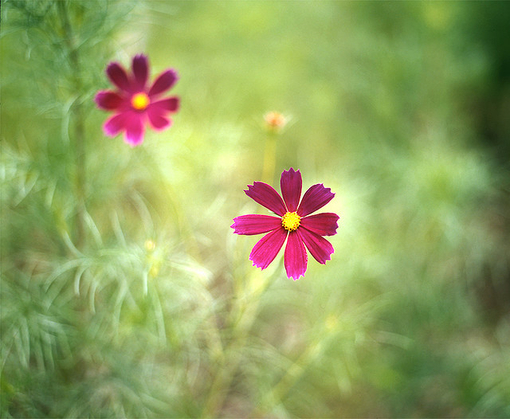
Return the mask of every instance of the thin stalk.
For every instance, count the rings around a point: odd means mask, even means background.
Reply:
[[[158,162],[148,150],[147,148],[142,146],[141,148],[143,153],[150,163],[145,167],[150,171],[154,178],[159,180],[161,187],[165,190],[167,198],[175,215],[179,232],[183,239],[187,253],[193,257],[197,261],[201,262],[202,258],[200,252],[199,247],[188,218],[179,203],[175,198],[177,195],[173,188],[166,177]]]
[[[76,99],[71,109],[74,122],[74,129],[72,137],[74,147],[75,167],[75,187],[76,209],[74,233],[76,246],[79,250],[83,247],[85,240],[85,222],[86,172],[85,129],[83,107],[81,101],[81,96],[83,89],[81,73],[82,72],[79,53],[76,43],[76,39],[70,21],[66,1],[60,0],[57,5],[61,21],[71,69],[73,86],[76,94]]]
[[[150,171],[154,178],[159,180],[161,187],[171,206],[175,215],[179,232],[186,247],[187,254],[192,256],[197,261],[201,262],[201,256],[197,242],[188,218],[182,209],[182,207],[175,198],[176,194],[166,177],[158,162],[146,147],[141,147],[144,157],[150,162],[146,166]],[[223,348],[218,328],[215,324],[214,318],[211,317],[206,320],[210,326],[212,333],[207,335],[208,347],[211,358],[218,358]]]
[[[287,397],[292,388],[298,380],[302,377],[306,370],[314,361],[322,356],[324,350],[328,345],[328,341],[323,341],[308,346],[301,354],[296,361],[289,366],[285,373],[276,383],[256,407],[250,412],[249,417],[264,417]]]
[[[242,335],[238,336],[225,351],[219,363],[218,368],[209,392],[201,417],[205,419],[209,419],[217,417],[217,413],[222,407],[231,385],[232,381],[241,359],[240,352],[245,345],[247,338],[247,333],[242,333]]]
[[[272,130],[269,130],[266,135],[263,163],[262,180],[264,182],[271,184],[273,181],[275,169],[276,151],[276,144],[278,135],[276,131]]]
[[[300,356],[288,369],[284,375],[268,393],[262,402],[250,413],[249,417],[263,417],[282,401],[287,395],[296,382],[302,375],[306,368],[315,357],[317,353],[316,347],[311,347],[304,351]]]
[[[202,412],[201,418],[206,419],[215,418],[222,407],[230,389],[232,381],[238,369],[242,356],[242,351],[248,339],[249,334],[257,315],[262,295],[266,292],[273,279],[270,277],[265,280],[264,285],[256,291],[256,295],[251,295],[256,299],[244,298],[240,295],[234,300],[239,303],[234,306],[230,313],[230,321],[233,331],[230,344],[226,348],[218,364],[217,370]]]

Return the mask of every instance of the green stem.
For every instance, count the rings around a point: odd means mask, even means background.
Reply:
[[[284,400],[294,385],[302,376],[306,370],[316,359],[321,357],[324,348],[326,344],[325,342],[319,342],[316,344],[309,345],[300,355],[297,360],[290,365],[283,376],[276,383],[259,404],[252,411],[249,415],[249,417],[265,417],[273,409]]]
[[[225,351],[219,363],[218,368],[209,392],[201,417],[205,419],[215,418],[219,409],[222,407],[231,385],[235,373],[238,367],[241,358],[239,353],[244,346],[248,335],[243,333],[243,335],[238,337]]]
[[[258,313],[262,295],[266,292],[272,282],[272,276],[265,279],[265,283],[250,295],[242,295],[242,290],[234,301],[237,301],[230,312],[230,319],[229,323],[233,331],[230,343],[226,348],[218,364],[215,376],[207,397],[201,417],[209,419],[215,418],[222,407],[230,389],[232,381],[237,371],[242,358],[242,351],[249,337],[249,334]]]
[[[214,418],[222,406],[230,388],[233,379],[241,360],[241,352],[245,345],[257,314],[261,296],[267,289],[270,282],[266,277],[266,282],[259,292],[255,301],[251,303],[246,303],[247,298],[238,298],[234,300],[238,302],[231,310],[230,315],[233,332],[230,345],[228,345],[219,363],[217,371],[202,413],[202,418]],[[277,132],[273,130],[269,130],[266,135],[262,174],[262,180],[270,184],[273,180],[275,170],[276,150]]]
[[[313,349],[309,349],[304,352],[301,355],[288,369],[285,374],[268,393],[260,405],[256,407],[249,417],[263,417],[282,401],[287,395],[295,383],[302,375],[306,367],[310,362],[313,357]]]
[[[202,258],[198,244],[188,217],[186,215],[178,201],[175,198],[177,195],[155,157],[150,153],[146,147],[141,147],[143,154],[150,164],[146,164],[147,169],[152,173],[154,179],[157,179],[160,183],[162,189],[166,192],[165,196],[168,200],[177,221],[177,225],[179,233],[186,248],[187,254],[191,255],[196,261],[201,262]]]
[[[85,225],[84,218],[86,209],[85,208],[86,163],[85,140],[85,129],[83,107],[81,101],[81,96],[83,89],[81,73],[81,66],[78,48],[76,46],[76,41],[70,21],[66,1],[60,0],[57,5],[61,21],[71,69],[72,73],[72,78],[76,99],[71,110],[73,116],[74,124],[73,139],[75,163],[75,185],[76,205],[75,224],[74,233],[76,246],[79,250],[83,247],[85,240]]]
[[[200,250],[188,218],[178,202],[175,198],[177,195],[165,175],[158,162],[145,146],[140,147],[148,164],[144,164],[152,174],[152,178],[157,179],[162,191],[165,191],[165,196],[173,211],[177,224],[178,231],[183,243],[186,247],[187,254],[192,256],[194,260],[201,262],[201,257]],[[206,336],[209,352],[211,359],[215,359],[219,358],[223,348],[219,330],[212,316],[207,321],[210,326],[211,333]]]
[[[269,131],[266,136],[264,155],[263,164],[262,181],[271,184],[273,181],[275,169],[276,149],[277,133],[273,131]]]

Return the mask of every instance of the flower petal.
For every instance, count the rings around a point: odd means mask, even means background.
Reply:
[[[281,176],[280,183],[283,198],[287,207],[288,211],[295,212],[298,206],[301,195],[302,185],[302,180],[301,175],[299,170],[295,171],[292,167],[288,171],[284,171]]]
[[[317,184],[310,187],[305,193],[298,208],[297,212],[301,217],[305,217],[307,215],[321,208],[329,202],[336,195],[332,193],[330,188],[325,188],[323,184]]]
[[[266,215],[251,214],[249,215],[245,215],[234,218],[234,223],[230,227],[234,229],[234,233],[242,235],[250,235],[261,234],[278,228],[282,226],[280,218],[272,216]]]
[[[164,112],[162,112],[160,108],[149,107],[147,110],[147,114],[149,122],[154,130],[161,131],[170,126],[172,121],[168,118],[164,116]]]
[[[135,89],[135,91],[145,91],[146,84],[148,79],[149,69],[148,60],[146,56],[141,54],[134,56],[132,61],[133,81],[133,86]]]
[[[116,110],[122,107],[124,100],[122,97],[115,92],[107,90],[103,91],[99,91],[96,95],[94,99],[98,107],[105,110]]]
[[[250,260],[252,260],[254,266],[264,269],[274,260],[284,243],[288,233],[283,228],[279,228],[267,234],[259,240],[250,253]]]
[[[153,102],[149,107],[150,108],[157,108],[161,110],[163,112],[177,112],[179,108],[180,104],[180,101],[178,97],[172,97],[158,101]]]
[[[319,263],[324,264],[326,263],[326,261],[331,259],[331,254],[334,253],[334,249],[330,242],[322,237],[314,233],[303,228],[296,231],[301,237],[302,240],[312,255]]]
[[[254,182],[254,185],[248,185],[248,190],[245,190],[245,193],[251,198],[260,204],[274,212],[276,214],[282,216],[286,213],[286,208],[284,203],[282,199],[278,193],[274,188],[267,184],[262,182]]]
[[[105,121],[103,128],[105,134],[111,137],[115,136],[122,131],[126,129],[127,121],[125,113],[120,113],[114,115]]]
[[[144,127],[142,117],[138,113],[132,112],[126,118],[126,130],[124,139],[126,143],[134,147],[142,143],[144,139]]]
[[[297,231],[289,233],[284,255],[284,264],[288,278],[292,278],[296,281],[300,276],[304,276],[307,266],[308,257],[301,237]]]
[[[340,217],[334,213],[319,213],[321,214],[310,215],[310,216],[301,218],[300,225],[310,231],[321,236],[330,236],[335,235],[338,227],[338,223],[337,222]]]
[[[177,72],[173,69],[169,69],[160,74],[154,82],[149,91],[148,96],[154,96],[164,92],[169,89],[177,82],[178,78]]]
[[[120,89],[124,91],[131,92],[131,88],[129,80],[127,74],[123,68],[120,64],[116,62],[111,62],[108,66],[106,71],[107,75],[112,83]]]

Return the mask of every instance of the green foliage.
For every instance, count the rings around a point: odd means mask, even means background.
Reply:
[[[503,116],[508,97],[506,42],[491,32],[491,22],[504,34],[507,5],[430,2],[135,2],[120,0],[10,0],[2,3],[2,116],[0,169],[1,271],[0,409],[2,417],[504,417],[510,416],[509,354],[510,270],[508,159],[493,152],[504,150],[507,126]],[[277,136],[273,186],[284,168],[301,169],[305,187],[322,182],[337,194],[325,210],[340,213],[339,234],[330,238],[336,251],[325,267],[310,259],[306,276],[295,282],[285,277],[280,255],[265,272],[253,267],[247,256],[258,238],[232,235],[232,218],[258,209],[241,191],[262,176],[266,136],[262,115],[271,110],[282,111],[291,121]],[[171,129],[160,133],[148,132],[143,146],[131,149],[120,138],[105,138],[100,128],[107,115],[94,107],[93,95],[107,86],[105,67],[113,59],[129,66],[130,56],[140,52],[149,54],[152,75],[174,66],[181,77],[175,89],[183,103]],[[483,121],[494,113],[489,132],[499,146],[490,145]]]

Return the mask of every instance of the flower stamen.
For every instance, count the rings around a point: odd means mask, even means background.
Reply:
[[[287,212],[282,218],[282,225],[285,230],[289,231],[293,231],[297,230],[300,224],[301,217],[295,212]]]
[[[141,111],[146,109],[150,103],[150,99],[146,93],[141,92],[134,95],[133,96],[131,100],[131,105],[132,105],[134,109]]]

